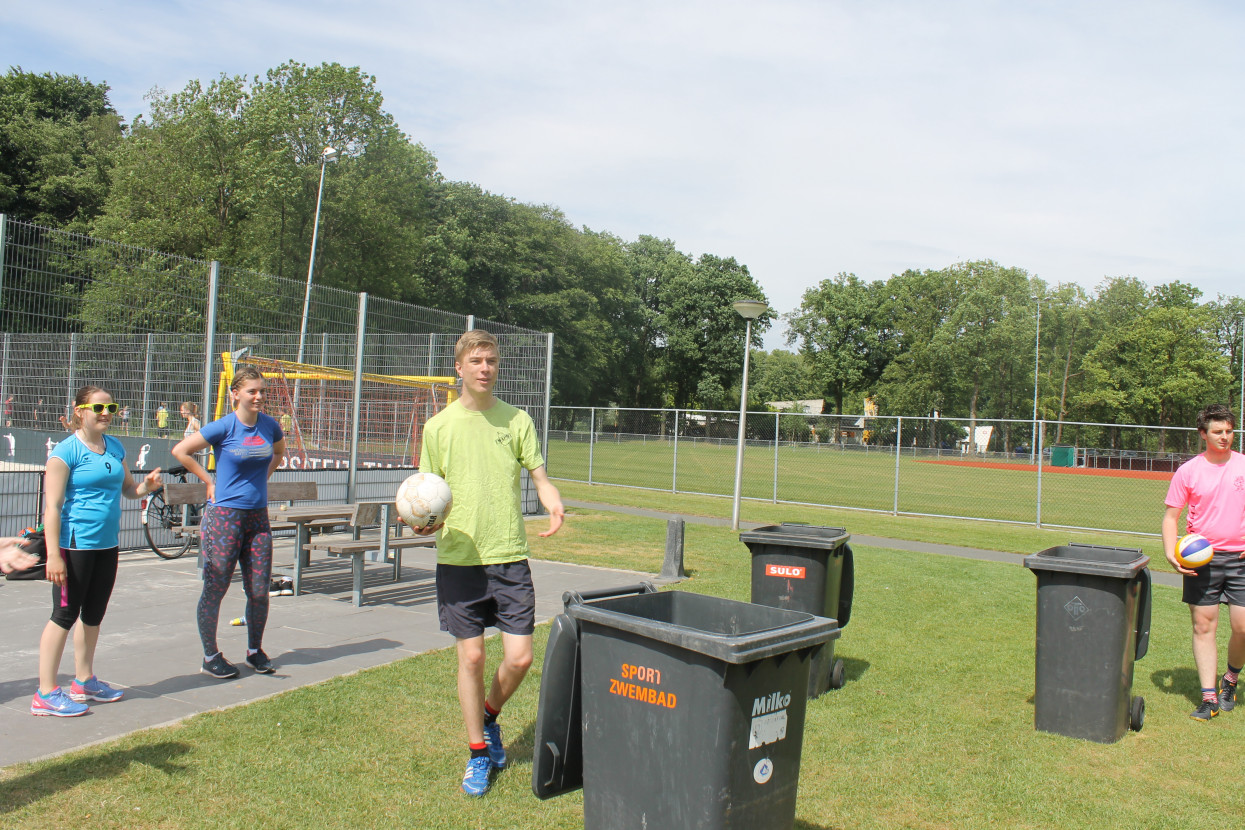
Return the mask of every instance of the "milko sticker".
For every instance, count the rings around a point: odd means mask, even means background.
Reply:
[[[791,695],[780,692],[774,692],[767,696],[754,699],[752,710],[752,717],[749,738],[749,749],[753,749],[785,739],[787,732],[787,708],[790,704]]]

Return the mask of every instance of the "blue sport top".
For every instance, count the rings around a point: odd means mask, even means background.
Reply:
[[[273,454],[273,446],[285,437],[276,419],[260,412],[255,426],[247,427],[232,413],[222,418],[204,425],[199,432],[213,448],[216,459],[215,505],[237,509],[254,509],[266,507],[268,470]]]
[[[62,509],[59,544],[62,549],[107,549],[117,546],[121,513],[120,503],[124,478],[128,473],[124,464],[125,450],[119,439],[104,435],[105,449],[103,454],[96,454],[82,442],[75,433],[54,446],[50,456],[62,460],[70,470]]]

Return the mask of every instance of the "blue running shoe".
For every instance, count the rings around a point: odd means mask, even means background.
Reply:
[[[505,769],[507,762],[506,752],[503,743],[501,728],[495,720],[492,724],[484,724],[484,735],[489,755],[494,767],[500,770]]]
[[[124,692],[113,688],[101,681],[94,675],[87,680],[80,683],[75,677],[71,684],[69,696],[72,700],[80,702],[91,700],[99,702],[114,702],[123,698]]]
[[[37,691],[32,700],[30,709],[32,715],[40,716],[73,717],[84,715],[88,713],[89,707],[82,703],[75,702],[58,686],[45,697]]]
[[[480,757],[472,757],[468,762],[462,784],[462,791],[469,796],[480,797],[487,792],[491,784],[492,762],[489,757],[482,756]]]

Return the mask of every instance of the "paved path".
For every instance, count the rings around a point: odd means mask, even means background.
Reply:
[[[0,582],[0,767],[54,755],[142,729],[176,722],[197,713],[240,704],[453,644],[453,638],[440,631],[435,609],[434,551],[404,552],[403,580],[391,583],[392,566],[369,563],[365,577],[364,605],[358,609],[350,603],[350,561],[315,558],[303,576],[309,591],[298,597],[273,597],[264,648],[278,667],[274,675],[258,675],[245,666],[246,628],[230,626],[228,621],[243,614],[245,598],[236,577],[222,608],[219,642],[226,656],[240,666],[241,677],[225,682],[198,673],[201,652],[194,612],[200,589],[193,556],[166,562],[148,551],[125,552],[97,653],[96,671],[103,680],[127,691],[126,699],[113,704],[95,704],[90,714],[76,718],[33,717],[28,706],[37,685],[38,641],[50,611],[50,588],[46,582]],[[653,576],[630,572],[532,560],[539,622],[562,611],[562,592],[633,584]],[[276,564],[292,563],[292,541],[278,540]],[[62,682],[67,684],[73,669],[71,643],[62,662]]]

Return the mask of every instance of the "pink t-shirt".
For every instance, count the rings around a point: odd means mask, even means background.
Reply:
[[[1182,464],[1173,475],[1165,501],[1166,506],[1174,508],[1188,506],[1187,531],[1203,535],[1216,550],[1245,551],[1245,455],[1233,451],[1228,461],[1221,465],[1211,464],[1202,453]]]

